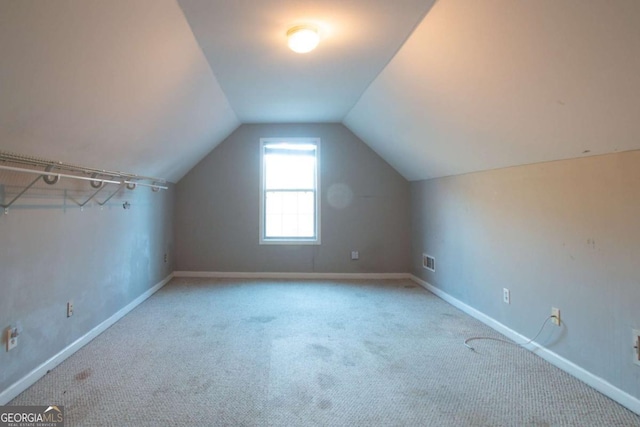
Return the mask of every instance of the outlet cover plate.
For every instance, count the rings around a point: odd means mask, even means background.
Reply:
[[[510,290],[506,288],[503,288],[503,302],[507,304],[510,304]]]
[[[18,338],[16,337],[12,337],[12,332],[14,328],[10,327],[6,329],[6,352],[10,351],[16,347],[18,343]]]
[[[633,332],[633,360],[634,364],[639,365],[640,367],[640,329],[634,329]]]
[[[551,312],[551,316],[555,316],[556,317],[552,317],[552,323],[556,325],[556,326],[560,326],[561,324],[561,320],[560,309],[558,308],[552,307]]]

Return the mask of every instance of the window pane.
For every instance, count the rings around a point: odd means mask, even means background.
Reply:
[[[315,209],[315,192],[299,192],[298,195],[298,213],[300,214],[309,215],[313,216]]]
[[[268,215],[267,213],[265,220],[265,237],[277,237],[282,235],[282,215]]]
[[[314,230],[314,219],[313,215],[299,215],[298,218],[298,237],[312,237],[315,235]]]
[[[276,192],[266,192],[266,198],[265,211],[266,215],[280,214],[283,212],[282,205],[282,193]]]
[[[285,214],[283,215],[282,228],[282,232],[284,236],[292,236],[290,237],[298,236],[298,219],[297,215]]]
[[[283,201],[282,208],[282,212],[285,214],[296,214],[298,209],[298,192],[289,192],[287,193],[283,193],[282,196]]]
[[[266,182],[265,189],[315,189],[315,157],[307,155],[289,155],[267,154],[264,155],[265,175]]]
[[[314,237],[315,233],[315,226],[314,222],[315,218],[315,193],[312,191],[266,191],[265,211],[266,215],[265,228],[265,237]]]

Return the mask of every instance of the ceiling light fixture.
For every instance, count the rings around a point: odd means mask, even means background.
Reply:
[[[297,53],[306,53],[311,51],[316,48],[320,41],[320,37],[317,30],[311,26],[296,26],[291,28],[287,31],[288,45],[290,49]]]

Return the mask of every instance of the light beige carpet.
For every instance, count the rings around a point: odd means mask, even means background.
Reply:
[[[464,338],[477,335],[500,336],[487,327],[409,281],[247,281],[176,279],[14,400],[11,405],[64,404],[68,426],[546,426],[640,426],[638,416],[524,349],[492,341],[474,341],[475,353],[463,346]]]

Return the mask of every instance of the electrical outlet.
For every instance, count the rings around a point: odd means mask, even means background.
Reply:
[[[69,301],[67,304],[67,317],[71,317],[73,314],[73,309],[74,309],[73,305],[73,301]]]
[[[17,327],[16,327],[11,326],[6,329],[6,350],[7,352],[13,349],[17,346],[18,342],[18,332]]]
[[[164,263],[167,263],[168,261],[168,254],[166,253],[164,253]]]
[[[510,290],[506,288],[503,288],[503,302],[507,304],[510,304]]]
[[[552,323],[558,326],[562,325],[561,324],[561,320],[560,309],[558,308],[552,307],[551,312],[552,319]]]
[[[351,260],[359,260],[359,251],[351,251]]]
[[[633,351],[634,349],[633,356],[633,360],[634,364],[639,365],[640,365],[640,329],[635,329],[631,332],[633,332]]]

